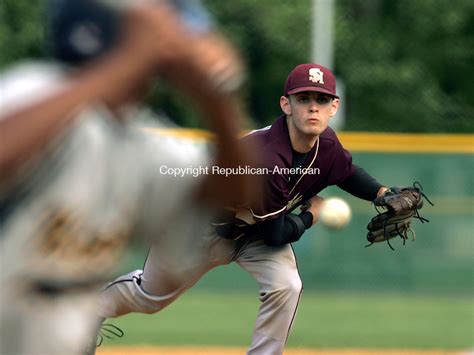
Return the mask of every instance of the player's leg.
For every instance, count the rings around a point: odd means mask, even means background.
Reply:
[[[99,315],[104,318],[117,317],[132,312],[145,313],[149,314],[158,312],[171,303],[191,287],[207,272],[218,265],[231,262],[235,252],[235,241],[227,240],[210,233],[206,233],[202,236],[197,235],[188,230],[189,236],[181,234],[183,228],[176,228],[160,237],[160,242],[163,238],[167,243],[156,242],[149,252],[143,270],[137,270],[126,275],[120,277],[106,287],[100,296],[99,307]],[[175,244],[171,247],[167,242],[171,240],[179,240],[179,247]]]
[[[152,314],[158,312],[178,298],[182,294],[199,280],[212,266],[205,262],[188,271],[188,273],[175,272],[172,267],[164,266],[160,265],[160,258],[154,254],[159,254],[156,247],[152,247],[143,270],[136,270],[120,277],[107,286],[101,294],[99,304],[99,313],[102,318],[111,318],[121,316],[133,312]]]
[[[237,259],[237,263],[254,277],[260,285],[259,298],[261,303],[253,333],[252,343],[247,354],[281,354],[287,340],[296,312],[302,290],[302,283],[297,268],[294,252],[289,244],[279,247],[268,247],[261,241],[253,241],[246,245],[241,251]]]
[[[200,240],[199,244],[194,242],[195,249],[193,255],[184,255],[172,262],[168,254],[156,244],[149,251],[143,270],[137,270],[122,276],[111,283],[100,293],[98,305],[98,326],[96,332],[91,338],[86,350],[87,354],[95,354],[95,344],[102,322],[107,318],[113,318],[133,312],[150,314],[157,313],[175,300],[191,287],[207,272],[218,265],[231,262],[234,254],[234,241],[227,240],[215,235],[207,235],[203,237],[196,235],[194,240]],[[166,235],[171,238],[177,235]]]

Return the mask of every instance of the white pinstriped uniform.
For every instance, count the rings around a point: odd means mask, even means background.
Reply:
[[[184,204],[189,205],[191,195],[202,178],[192,176],[176,177],[160,173],[160,166],[183,167],[208,164],[208,156],[204,145],[186,140],[147,134],[141,131],[132,119],[123,124],[113,119],[102,106],[83,109],[79,119],[62,136],[51,143],[46,153],[27,163],[19,173],[0,186],[0,258],[2,263],[0,317],[0,354],[82,354],[93,327],[94,296],[98,287],[111,278],[130,237],[151,238],[179,212]],[[26,66],[0,76],[0,87],[8,93],[0,102],[5,113],[11,107],[24,105],[22,97],[39,98],[45,92],[53,89],[62,76],[52,68],[40,66]],[[207,213],[201,210],[200,217]]]

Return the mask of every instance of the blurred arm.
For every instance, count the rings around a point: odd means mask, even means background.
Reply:
[[[44,148],[52,138],[56,136],[66,125],[72,121],[83,106],[92,102],[103,101],[115,102],[125,95],[127,90],[140,82],[148,70],[137,61],[133,61],[120,53],[116,53],[93,66],[83,71],[73,78],[66,79],[64,88],[50,97],[31,106],[22,108],[4,117],[0,117],[0,179],[6,177],[22,164],[26,160]]]
[[[231,45],[221,36],[213,32],[195,34],[195,39],[189,47],[192,60],[184,58],[185,62],[175,61],[168,69],[165,76],[182,91],[187,94],[193,99],[203,118],[209,127],[216,135],[217,154],[215,163],[221,167],[235,167],[249,165],[254,161],[249,157],[255,157],[258,151],[248,144],[242,145],[238,139],[238,135],[248,122],[238,90],[243,80],[244,72],[242,61]],[[233,175],[228,177],[210,174],[204,182],[198,194],[198,198],[212,204],[216,203],[230,205],[235,205],[249,200],[259,193],[259,182],[257,176]]]
[[[0,180],[12,173],[26,160],[44,148],[50,140],[75,118],[83,106],[96,102],[104,102],[113,110],[118,108],[146,86],[159,70],[163,70],[174,57],[181,54],[180,49],[185,46],[178,30],[173,31],[173,25],[179,21],[172,11],[164,6],[144,6],[132,8],[124,20],[125,31],[120,44],[105,56],[83,68],[75,74],[65,79],[64,88],[50,97],[27,107],[22,107],[0,119]],[[160,37],[162,41],[156,42],[156,36]]]
[[[187,30],[179,14],[164,2],[141,1],[126,10],[123,20],[123,34],[117,46],[104,56],[85,66],[74,75],[65,80],[65,88],[51,97],[0,118],[0,179],[6,178],[25,161],[44,149],[48,142],[76,117],[81,108],[94,102],[104,102],[112,111],[120,112],[120,107],[139,97],[157,75],[163,75],[174,85],[193,98],[217,138],[217,164],[226,167],[246,165],[252,149],[238,144],[237,135],[242,129],[245,120],[240,100],[235,92],[243,78],[243,71],[240,59],[226,40],[214,33],[202,33],[194,34]],[[238,175],[228,178],[210,175],[198,196],[209,202],[228,203],[247,199],[252,177]]]

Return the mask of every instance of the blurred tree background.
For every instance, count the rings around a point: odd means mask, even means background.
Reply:
[[[474,1],[467,0],[336,0],[335,37],[335,74],[344,81],[346,89],[346,124],[343,130],[362,131],[433,132],[474,133],[474,79],[473,53],[474,47]],[[312,0],[203,0],[215,17],[219,27],[241,51],[248,65],[248,79],[244,92],[245,98],[256,128],[270,123],[281,113],[278,103],[287,74],[297,64],[311,61],[311,42]],[[0,0],[0,69],[25,58],[45,57],[44,0]],[[180,124],[193,127],[199,126],[195,113],[187,101],[164,83],[147,99],[156,110],[164,111]]]

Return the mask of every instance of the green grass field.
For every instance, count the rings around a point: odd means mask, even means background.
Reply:
[[[473,347],[474,322],[474,306],[472,300],[467,298],[378,294],[363,295],[357,294],[321,294],[309,292],[303,295],[295,325],[287,347],[326,348],[371,348],[424,349],[469,349]],[[256,292],[234,293],[213,293],[194,289],[159,314],[151,315],[134,314],[107,321],[123,328],[126,334],[122,339],[106,340],[105,346],[114,346],[148,344],[153,345],[193,345],[244,346],[249,345],[253,324],[258,306]]]
[[[431,223],[414,222],[417,238],[403,247],[400,239],[393,241],[394,252],[385,243],[366,248],[366,225],[375,212],[369,203],[352,198],[333,186],[324,192],[326,197],[333,195],[345,197],[353,208],[353,218],[348,228],[338,231],[329,231],[316,224],[294,247],[298,260],[298,266],[305,288],[293,331],[290,337],[288,347],[315,348],[427,349],[458,350],[474,349],[474,303],[473,264],[474,196],[473,183],[474,161],[471,154],[394,154],[356,153],[353,160],[385,183],[391,185],[409,185],[415,180],[422,182],[425,192],[436,205],[425,204],[422,213]],[[258,305],[256,281],[234,263],[211,271],[188,293],[158,315],[131,315],[111,321],[124,328],[127,336],[116,341],[107,341],[105,345],[205,345],[246,347],[250,341]],[[142,267],[147,252],[143,249],[130,256],[130,263],[124,263],[123,273]]]

